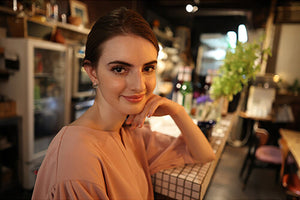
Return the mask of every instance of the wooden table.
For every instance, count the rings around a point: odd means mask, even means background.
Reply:
[[[280,129],[280,133],[282,137],[287,143],[287,145],[290,151],[294,157],[298,165],[299,170],[298,171],[298,175],[300,178],[300,132],[291,130],[284,129]]]
[[[251,138],[250,136],[253,134],[254,128],[255,123],[260,122],[274,122],[274,119],[272,115],[264,116],[255,116],[249,115],[245,112],[244,111],[240,111],[238,115],[245,120],[246,120],[246,127],[245,134],[245,138]]]
[[[212,147],[216,155],[216,159],[214,161],[204,164],[187,164],[187,165],[170,169],[162,170],[152,176],[152,180],[154,192],[163,196],[159,199],[189,199],[198,200],[203,199],[212,177],[218,162],[220,158],[229,135],[231,131],[232,123],[232,119],[234,118],[234,114],[229,114],[224,117],[217,123],[213,129],[212,134],[210,141]]]
[[[258,116],[252,116],[247,114],[246,112],[242,111],[240,113],[239,111],[239,116],[245,119],[248,119],[256,121],[274,121],[273,117],[272,115],[262,116],[264,117]]]

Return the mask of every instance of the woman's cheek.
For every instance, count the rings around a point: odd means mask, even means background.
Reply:
[[[148,83],[148,88],[147,86],[148,90],[148,93],[151,93],[152,94],[156,86],[156,77],[155,76],[149,80]]]
[[[111,89],[113,89],[113,91],[120,91],[124,90],[124,89],[126,85],[126,84],[123,79],[114,79],[110,78],[112,79],[108,80],[108,84],[109,82],[108,87]]]

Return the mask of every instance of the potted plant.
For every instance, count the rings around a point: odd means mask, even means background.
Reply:
[[[223,97],[227,98],[229,102],[233,100],[234,96],[241,92],[243,88],[247,85],[249,81],[255,79],[256,75],[260,70],[263,55],[267,52],[270,56],[270,49],[262,49],[260,44],[256,43],[244,43],[238,42],[235,49],[228,49],[224,61],[223,65],[219,68],[218,75],[213,79],[212,84],[210,90],[210,97],[214,100],[218,100]]]

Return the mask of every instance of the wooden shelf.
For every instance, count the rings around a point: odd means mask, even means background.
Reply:
[[[83,27],[80,27],[70,24],[63,23],[59,22],[57,22],[56,26],[61,29],[69,30],[74,32],[78,32],[79,33],[88,35],[88,34],[90,31],[91,30]]]
[[[67,43],[85,43],[88,34],[90,29],[84,27],[80,27],[70,24],[58,22],[49,22],[44,18],[38,18],[40,19],[25,17],[21,18],[15,17],[7,17],[8,29],[11,37],[37,38],[38,39],[49,40],[47,41],[53,40],[58,29]]]
[[[73,25],[71,24],[59,22],[53,23],[55,22],[47,22],[47,21],[45,22],[30,18],[26,19],[29,21],[43,25],[49,26],[51,27],[55,27],[57,28],[66,30],[78,33],[87,35],[88,34],[90,30],[86,28],[78,26]]]
[[[279,6],[278,8],[277,6],[277,10],[276,21],[278,23],[299,23],[300,21],[300,6]]]
[[[14,11],[11,9],[7,7],[0,6],[0,12],[3,13],[11,15],[16,15],[20,12]]]
[[[24,19],[32,22],[42,24],[40,25],[52,26],[62,29],[71,31],[76,32],[78,33],[87,35],[88,34],[90,30],[88,28],[76,26],[71,24],[59,22],[54,23],[52,22],[43,22],[38,20],[32,19],[28,17],[25,17]],[[4,13],[4,14],[16,16],[17,15],[21,12],[17,11],[14,11],[8,7],[0,6],[0,13]]]

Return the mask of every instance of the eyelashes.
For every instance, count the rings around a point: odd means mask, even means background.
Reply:
[[[127,66],[113,66],[111,69],[112,72],[117,75],[124,75],[128,73],[129,73],[131,67]],[[154,72],[156,69],[156,65],[151,65],[147,66],[147,65],[143,67],[143,72],[148,73]]]
[[[124,74],[129,71],[124,67],[120,66],[114,66],[116,67],[112,67],[111,70],[113,72],[116,74]]]
[[[148,72],[152,72],[156,70],[156,65],[153,65],[149,66],[145,66],[143,70],[144,71]]]

